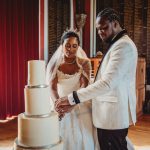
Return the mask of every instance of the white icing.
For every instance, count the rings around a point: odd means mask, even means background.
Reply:
[[[59,126],[58,115],[55,113],[50,113],[52,114],[48,117],[42,118],[31,118],[27,117],[23,114],[20,114],[18,117],[18,142],[22,144],[23,145],[35,147],[38,146],[46,146],[52,144],[58,143],[60,139],[59,138]]]
[[[49,109],[51,109],[50,102],[50,89],[49,87],[43,88],[31,88],[25,87],[24,91],[25,99],[25,114],[28,115],[38,115],[49,114],[51,110]]]
[[[39,60],[31,60],[33,61],[28,61],[28,85],[30,86],[41,85],[46,84],[45,71],[45,61]]]

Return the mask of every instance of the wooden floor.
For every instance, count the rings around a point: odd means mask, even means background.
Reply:
[[[138,120],[136,124],[136,126],[134,126],[130,127],[128,137],[129,135],[129,137],[134,145],[135,149],[138,150],[150,150],[150,115],[144,115],[142,116],[138,119]]]
[[[14,140],[17,136],[17,118],[16,118],[12,120],[5,123],[4,121],[4,123],[0,123],[0,150],[8,150],[6,149],[11,150],[13,149],[11,148],[14,142]]]
[[[129,137],[132,142],[133,143],[136,150],[150,150],[150,115],[144,115],[138,119],[138,121],[135,126],[130,127],[129,132]],[[12,150],[12,148],[14,140],[17,136],[17,118],[14,119],[6,123],[0,123],[0,150]]]

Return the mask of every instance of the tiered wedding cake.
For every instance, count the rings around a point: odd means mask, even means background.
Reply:
[[[58,116],[55,112],[51,112],[50,107],[50,91],[49,86],[46,85],[45,70],[45,62],[43,61],[37,60],[33,60],[28,62],[28,84],[29,85],[25,86],[24,92],[25,98],[25,113],[19,114],[18,119],[18,138],[16,138],[14,145],[14,150],[26,150],[24,149],[30,150],[34,149],[39,150],[62,150],[62,143],[59,136],[59,125]]]

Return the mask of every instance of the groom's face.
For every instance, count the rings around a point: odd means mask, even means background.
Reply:
[[[69,58],[73,58],[76,57],[76,53],[78,49],[79,45],[78,44],[77,38],[75,37],[72,37],[65,39],[63,45],[63,51],[65,56]]]
[[[96,22],[96,26],[98,34],[100,37],[104,42],[108,42],[111,41],[111,40],[115,34],[114,35],[115,23],[114,21],[109,21],[107,18],[103,17],[97,17]]]

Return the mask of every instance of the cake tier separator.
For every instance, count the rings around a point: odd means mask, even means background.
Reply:
[[[36,85],[30,86],[32,85],[27,85],[24,87],[31,88],[47,88],[49,86],[45,84],[42,85]]]
[[[53,116],[55,112],[53,111],[48,114],[36,115],[28,115],[25,113],[23,113],[25,117],[32,118],[47,118]]]

